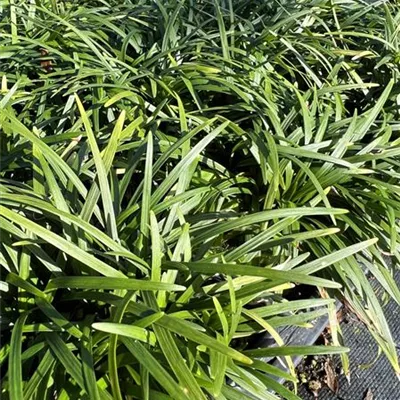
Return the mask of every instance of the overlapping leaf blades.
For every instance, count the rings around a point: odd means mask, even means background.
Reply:
[[[68,3],[20,1],[2,7],[1,35],[1,177],[0,196],[2,321],[14,321],[15,326],[4,324],[0,363],[10,365],[1,388],[12,399],[43,399],[57,392],[58,398],[199,398],[276,398],[267,388],[286,398],[298,398],[263,373],[295,379],[257,360],[260,355],[281,356],[344,351],[337,331],[331,348],[281,346],[276,328],[293,323],[301,325],[330,310],[331,319],[333,299],[312,299],[287,302],[285,290],[299,283],[315,286],[328,298],[338,289],[370,330],[399,374],[396,350],[378,298],[365,275],[367,270],[398,303],[400,294],[381,251],[398,258],[400,201],[397,85],[398,81],[398,6],[365,7],[352,1],[340,5],[320,0],[310,7],[289,1],[281,3],[251,1],[177,2],[124,1]],[[268,330],[279,346],[265,349],[251,349],[251,335]],[[40,48],[45,49],[54,71],[42,68]],[[230,386],[227,378],[247,390],[247,395]]]

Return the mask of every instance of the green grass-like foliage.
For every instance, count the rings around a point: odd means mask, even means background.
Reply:
[[[398,303],[400,294],[387,259],[394,265],[399,257],[400,175],[399,74],[400,6],[395,2],[366,3],[362,1],[155,0],[53,1],[8,0],[0,2],[0,121],[1,135],[0,184],[1,395],[2,399],[255,399],[299,398],[273,377],[296,381],[290,355],[340,353],[346,374],[350,371],[335,313],[334,296],[338,296],[365,323],[396,371],[400,373],[396,349],[371,277]],[[331,321],[332,347],[298,347],[285,344],[278,331],[284,326],[304,325],[327,312]],[[277,345],[261,349],[252,348],[254,334],[268,333]],[[289,374],[261,361],[260,357],[281,357],[289,365]],[[306,299],[287,300],[291,288],[306,284],[310,289]]]

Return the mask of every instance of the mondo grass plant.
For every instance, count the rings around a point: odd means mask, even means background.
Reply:
[[[400,368],[380,297],[370,277],[383,289],[384,295],[400,303],[400,291],[392,275],[400,250],[400,175],[399,72],[400,6],[395,2],[335,1],[175,0],[46,1],[12,0],[0,2],[0,120],[1,138],[0,181],[1,397],[10,400],[33,399],[296,399],[296,375],[291,355],[340,354],[346,375],[351,371],[335,311],[335,297],[345,303],[367,327],[399,376]],[[284,342],[279,332],[285,326],[312,326],[313,319],[328,314],[331,324],[332,346],[292,346]],[[253,338],[268,334],[276,345],[258,349]],[[288,365],[288,373],[264,361],[278,356]],[[293,289],[307,285],[307,298],[293,298]],[[294,384],[294,392],[278,382],[279,377]]]

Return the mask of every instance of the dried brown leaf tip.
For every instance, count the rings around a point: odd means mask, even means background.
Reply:
[[[374,396],[372,390],[369,388],[366,393],[364,399],[365,400],[373,400],[374,398]]]
[[[338,393],[339,387],[338,378],[334,368],[332,364],[332,360],[329,358],[325,363],[324,368],[326,375],[326,383],[330,390],[336,394]]]

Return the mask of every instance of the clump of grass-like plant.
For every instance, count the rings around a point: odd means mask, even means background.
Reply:
[[[89,2],[15,1],[1,8],[2,84],[0,102],[1,152],[0,198],[2,343],[0,362],[4,372],[2,395],[14,399],[77,398],[100,399],[193,399],[299,398],[272,377],[296,381],[291,356],[340,352],[346,374],[350,371],[335,313],[334,297],[343,298],[369,329],[398,374],[396,349],[380,302],[367,277],[371,274],[389,295],[399,303],[400,293],[391,273],[399,252],[399,170],[400,138],[398,132],[398,6],[387,3],[367,6],[357,0],[336,5],[330,1],[304,2],[219,1],[131,1]],[[303,325],[328,312],[332,325],[332,346],[290,346],[283,342],[278,331],[286,325]],[[287,300],[287,292],[297,285],[314,287],[308,300]],[[277,346],[254,349],[255,334],[271,334]],[[289,374],[261,361],[259,357],[284,357]]]

